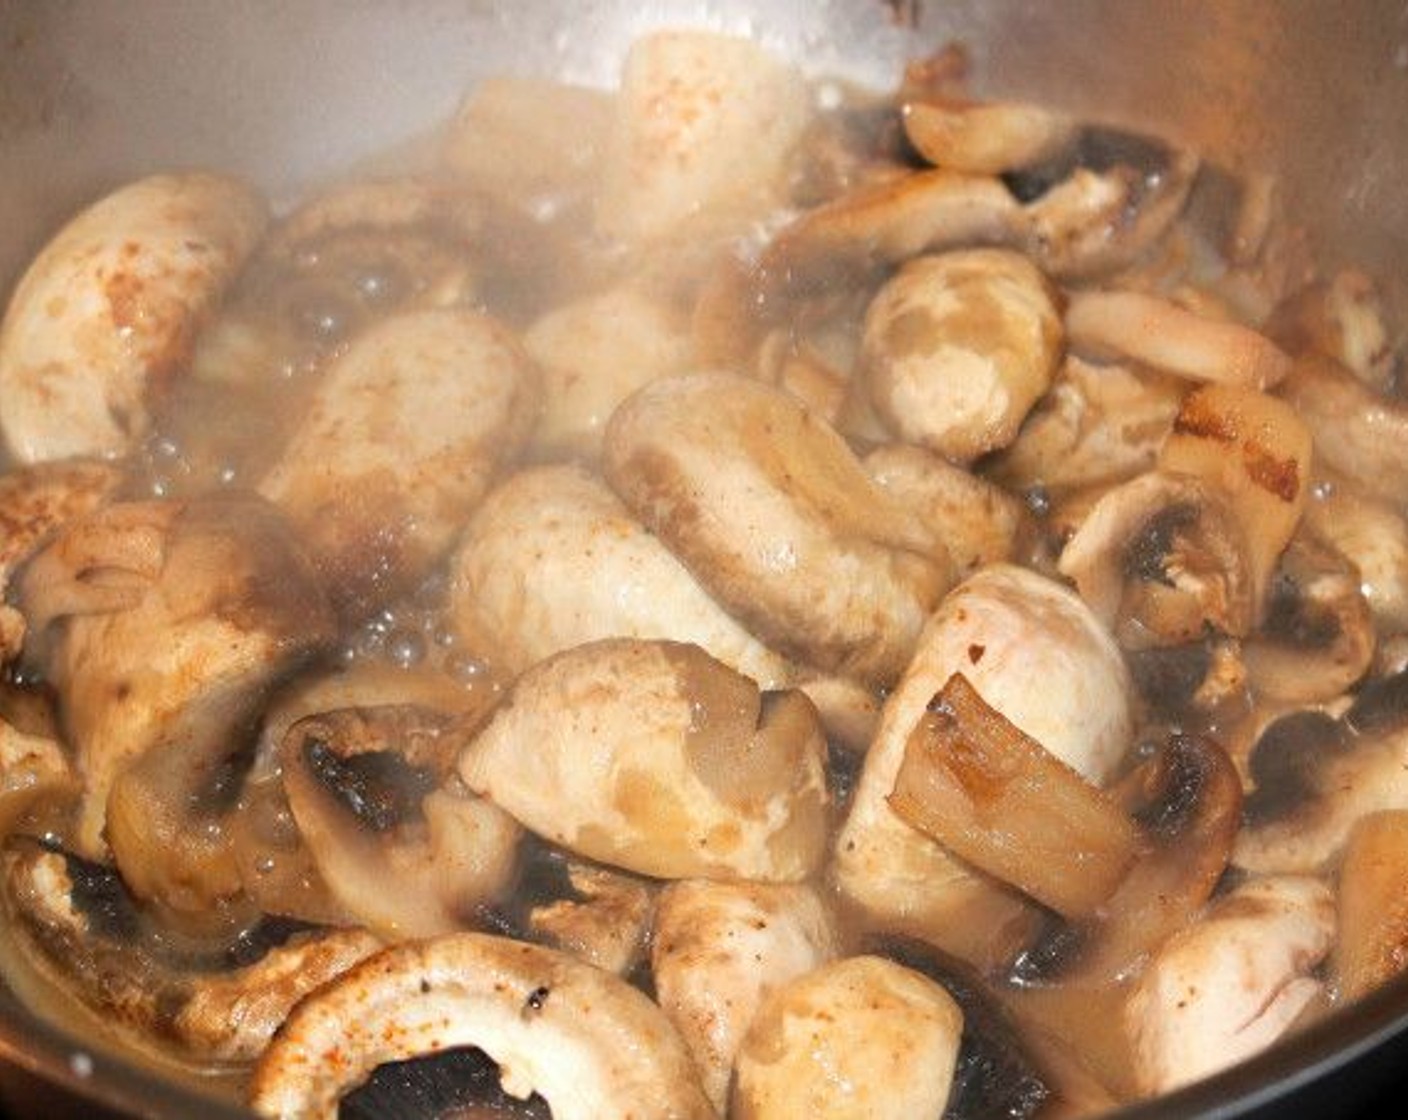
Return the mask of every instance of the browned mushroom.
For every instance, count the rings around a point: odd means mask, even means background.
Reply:
[[[1336,894],[1338,910],[1337,936],[1331,959],[1333,974],[1340,999],[1351,1002],[1374,990],[1408,967],[1408,812],[1402,809],[1369,814],[1358,821],[1349,835],[1339,862]]]

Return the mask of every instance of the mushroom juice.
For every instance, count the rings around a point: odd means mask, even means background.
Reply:
[[[1396,332],[1368,275],[1321,271],[1264,181],[1234,182],[1190,152],[1032,104],[973,99],[960,47],[912,62],[888,93],[811,80],[743,38],[676,30],[636,41],[611,92],[519,77],[484,81],[430,140],[275,214],[252,186],[216,172],[161,172],[113,191],[57,232],[14,289],[0,335],[1,480],[0,779],[6,974],[55,1019],[118,1037],[170,1071],[273,1117],[375,1116],[415,1098],[430,1115],[705,1118],[1070,1116],[1096,1113],[1201,1080],[1396,976],[1408,935],[1408,412]]]

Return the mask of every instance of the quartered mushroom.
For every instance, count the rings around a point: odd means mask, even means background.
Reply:
[[[511,678],[553,654],[590,641],[613,637],[688,640],[766,688],[783,686],[796,674],[791,664],[752,635],[711,596],[659,538],[648,530],[604,483],[581,467],[564,465],[529,468],[516,473],[492,490],[468,521],[450,564],[450,618],[461,639]]]
[[[826,963],[838,954],[835,924],[820,895],[812,886],[685,880],[666,887],[658,902],[651,954],[652,972],[657,1001],[669,1016],[693,1054],[706,1094],[721,1114],[725,1111],[735,1058],[758,1009],[770,993]]]
[[[1397,503],[1408,490],[1408,457],[1401,452],[1408,443],[1408,402],[1402,395],[1377,392],[1333,359],[1312,355],[1300,359],[1282,389],[1282,395],[1313,433],[1317,457],[1349,478],[1364,491]]]
[[[468,309],[434,309],[397,315],[364,332],[328,367],[291,441],[259,485],[259,492],[285,511],[304,541],[339,607],[359,616],[416,583],[443,554],[504,461],[511,460],[527,438],[539,404],[537,371],[508,330],[487,316]]]
[[[1356,269],[1342,269],[1326,280],[1309,284],[1278,306],[1266,325],[1266,333],[1291,354],[1318,352],[1339,362],[1374,391],[1385,393],[1393,389],[1394,352],[1386,325],[1381,297],[1371,277]]]
[[[925,618],[951,582],[949,560],[938,537],[870,480],[843,439],[787,392],[726,374],[702,374],[659,381],[640,390],[619,408],[608,426],[603,462],[608,481],[649,530],[656,534],[725,608],[772,648],[815,668],[877,684],[892,682],[908,659]]]
[[[336,1120],[339,1100],[382,1065],[464,1047],[475,1047],[497,1065],[503,1091],[520,1101],[535,1095],[545,1102],[555,1120],[599,1120],[603,1117],[629,1117],[633,1120],[712,1120],[716,1115],[700,1087],[688,1051],[659,1007],[624,981],[556,950],[488,935],[465,933],[393,946],[361,963],[297,1008],[259,1062],[251,1084],[250,1103],[259,1115],[281,1119]]]
[[[1128,649],[1172,646],[1198,641],[1209,626],[1222,633],[1240,637],[1250,632],[1256,613],[1249,547],[1239,520],[1221,491],[1192,476],[1152,471],[1107,491],[1094,505],[1061,551],[1058,563],[1060,573],[1073,581],[1085,602]]]
[[[977,249],[920,257],[909,262],[879,290],[866,313],[860,369],[878,415],[900,439],[923,446],[951,460],[965,462],[1010,444],[1027,412],[1048,389],[1061,352],[1062,332],[1053,292],[1042,274],[1021,254],[1001,249]]]
[[[117,467],[94,460],[67,460],[19,468],[0,475],[0,665],[9,661],[21,652],[25,631],[25,617],[7,602],[13,576],[28,557],[69,522],[93,512],[113,495],[122,477]]]
[[[1200,921],[1170,939],[1144,970],[1129,996],[1123,1013],[1132,1048],[1135,1078],[1142,1093],[1164,1093],[1229,1067],[1265,1049],[1285,1033],[1324,987],[1313,971],[1329,951],[1335,932],[1335,905],[1331,890],[1317,878],[1275,876],[1249,881],[1221,898]]]
[[[1071,294],[1065,316],[1065,328],[1071,347],[1085,357],[1133,361],[1194,381],[1219,383],[1260,390],[1276,385],[1288,375],[1293,360],[1262,333],[1237,323],[1211,318],[1162,297],[1126,290],[1087,290]]]
[[[280,752],[283,784],[295,822],[323,881],[334,898],[362,924],[390,940],[430,936],[460,928],[508,885],[514,870],[520,827],[504,810],[458,787],[453,770],[465,733],[455,717],[409,704],[329,712],[298,721],[285,734]]]
[[[816,872],[824,856],[828,804],[822,731],[813,706],[800,692],[761,693],[756,685],[695,646],[671,642],[613,639],[581,645],[542,662],[519,677],[505,703],[460,755],[459,771],[467,785],[552,842],[599,862],[662,878],[708,877],[800,882]]]
[[[631,243],[663,239],[703,215],[745,220],[775,207],[781,195],[787,157],[808,123],[811,107],[805,88],[788,67],[747,39],[700,31],[661,31],[637,39],[626,55],[605,155],[601,190],[597,201],[596,224],[600,233]]]
[[[23,464],[78,456],[117,457],[132,449],[149,429],[151,403],[182,370],[197,331],[262,234],[267,219],[264,201],[245,183],[210,173],[154,175],[119,189],[73,218],[35,258],[13,295],[0,332],[0,429],[11,454]]]
[[[870,477],[904,506],[917,512],[941,539],[961,579],[987,564],[1015,560],[1032,528],[1024,502],[1001,487],[917,446],[896,443],[884,445],[866,455],[862,462]]]
[[[949,1099],[963,1030],[963,1013],[944,988],[922,974],[883,957],[858,956],[831,963],[777,988],[764,1000],[740,1048],[729,1116],[745,1120],[784,1120],[804,1116],[822,1119],[862,1116],[888,1120],[941,1116]]]
[[[581,298],[551,311],[534,322],[522,336],[526,350],[542,370],[543,408],[531,442],[540,453],[595,458],[599,452],[602,434],[612,411],[636,389],[660,377],[687,372],[694,360],[694,346],[687,318],[660,296],[628,286]]]
[[[1247,797],[1244,825],[1237,838],[1234,862],[1247,870],[1262,873],[1316,873],[1325,868],[1341,849],[1357,821],[1373,812],[1408,807],[1408,674],[1403,673],[1365,683],[1353,704],[1338,718],[1312,710],[1294,712],[1271,723],[1258,739],[1248,761],[1254,790]]]
[[[1376,643],[1374,617],[1362,589],[1362,579],[1356,566],[1330,543],[1304,532],[1293,537],[1280,559],[1272,578],[1264,621],[1255,636],[1245,643],[1243,654],[1253,687],[1263,696],[1296,704],[1331,700],[1349,690],[1366,674],[1373,660]]]
[[[54,685],[83,788],[73,840],[81,854],[99,858],[109,848],[134,893],[194,918],[207,918],[240,891],[222,819],[235,798],[243,750],[253,742],[253,720],[271,688],[307,656],[330,643],[332,619],[317,582],[277,511],[252,497],[220,497],[200,501],[115,503],[71,524],[29,564],[20,582],[21,605],[38,640],[40,663]]]
[[[28,942],[28,959],[42,973],[74,987],[82,1000],[108,1020],[167,1042],[199,1061],[251,1062],[261,1054],[288,1013],[303,997],[380,948],[380,941],[364,930],[252,929],[235,941],[196,952],[187,943],[151,926],[111,869],[33,842],[11,840],[2,853],[8,904]]]
[[[525,929],[532,939],[571,953],[594,966],[621,976],[629,976],[640,964],[647,951],[657,900],[657,887],[648,880],[616,870],[570,858],[566,860],[567,891],[563,897],[544,901],[532,907],[526,917]]]
[[[1161,447],[1177,416],[1186,391],[1186,383],[1169,375],[1118,365],[1092,363],[1068,354],[1048,391],[1028,415],[1014,442],[985,468],[993,480],[1018,491],[1040,487],[1048,493],[1104,485],[1127,479],[1154,467]]]
[[[1116,644],[1074,591],[1032,572],[1007,565],[992,565],[972,576],[946,598],[925,629],[909,668],[888,698],[847,818],[835,841],[833,873],[843,895],[873,915],[985,968],[1007,959],[1032,932],[1033,913],[1020,896],[977,874],[896,814],[889,801],[910,735],[934,696],[955,673],[962,673],[992,708],[1088,780],[1102,785],[1117,769],[1132,739],[1131,684]]]

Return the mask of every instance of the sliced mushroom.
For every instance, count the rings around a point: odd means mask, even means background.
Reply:
[[[93,512],[111,497],[121,480],[117,468],[96,461],[70,460],[19,468],[0,475],[0,600],[7,598],[12,578],[21,564],[65,524]],[[24,616],[6,603],[0,601],[0,665],[19,654],[26,630]]]
[[[1358,569],[1330,544],[1301,532],[1288,545],[1273,576],[1265,618],[1257,636],[1244,644],[1243,655],[1253,686],[1261,694],[1279,700],[1300,703],[1330,700],[1348,690],[1364,676],[1372,663],[1375,647],[1374,619],[1362,589]]]
[[[661,893],[652,947],[652,970],[657,1000],[675,1025],[694,1056],[706,1094],[722,1115],[725,1109],[735,1058],[758,1009],[770,993],[831,960],[838,953],[834,922],[817,891],[809,886],[688,880],[672,884]]]
[[[603,465],[609,482],[635,514],[687,565],[704,587],[755,635],[782,653],[819,669],[879,684],[894,680],[907,660],[925,618],[949,584],[949,562],[942,546],[918,519],[874,485],[841,437],[786,392],[731,375],[705,374],[659,381],[640,390],[617,410],[608,428]]]
[[[1312,445],[1310,432],[1295,411],[1282,400],[1253,390],[1231,386],[1206,386],[1192,392],[1183,403],[1173,429],[1160,451],[1159,466],[1163,470],[1195,475],[1223,493],[1241,525],[1247,546],[1254,621],[1260,621],[1266,609],[1272,574],[1280,556],[1294,534],[1307,501],[1311,475]]]
[[[1342,269],[1327,280],[1308,285],[1277,308],[1266,328],[1268,334],[1290,353],[1317,351],[1342,364],[1373,390],[1384,393],[1393,388],[1393,351],[1387,332],[1380,296],[1371,278],[1356,269]]]
[[[646,529],[606,485],[578,466],[535,467],[518,472],[492,491],[469,519],[451,563],[450,610],[453,627],[462,640],[511,677],[554,654],[589,641],[611,637],[688,640],[764,687],[780,687],[797,674],[785,658],[766,647],[718,604],[661,541]]]
[[[149,429],[149,404],[181,370],[197,330],[247,257],[267,223],[264,203],[245,183],[216,175],[193,173],[152,176],[128,185],[98,201],[69,222],[36,257],[16,289],[0,332],[0,429],[12,454],[23,464],[84,455],[113,458],[131,450]]]
[[[74,840],[82,854],[101,857],[108,845],[134,892],[190,916],[205,915],[240,891],[221,818],[230,806],[245,749],[252,744],[252,720],[274,683],[331,638],[331,617],[309,566],[275,510],[253,497],[233,497],[184,502],[114,504],[72,524],[30,563],[20,583],[21,601],[36,634],[42,637],[41,661],[56,690],[84,791]]]
[[[1356,823],[1347,840],[1338,869],[1337,888],[1338,931],[1331,962],[1339,999],[1348,1002],[1362,997],[1408,968],[1408,811],[1400,810],[1369,814]]]
[[[626,56],[605,158],[602,188],[597,203],[597,229],[605,235],[632,242],[664,239],[701,214],[743,218],[772,209],[780,195],[787,154],[801,137],[811,112],[805,86],[788,67],[747,39],[700,31],[663,31],[638,38]]]
[[[1234,862],[1250,871],[1261,873],[1315,873],[1323,870],[1342,848],[1356,821],[1376,811],[1408,808],[1408,675],[1401,674],[1366,685],[1341,720],[1316,710],[1293,713],[1269,724],[1257,741],[1248,762],[1255,787],[1247,799],[1244,824],[1237,841]]]
[[[566,860],[568,895],[533,906],[525,922],[526,930],[534,939],[571,953],[592,965],[621,976],[630,976],[638,967],[648,947],[658,892],[653,884],[638,877],[573,859]]]
[[[1028,411],[1049,387],[1061,351],[1061,326],[1052,291],[1041,273],[1021,254],[1001,249],[977,249],[916,258],[879,290],[866,315],[861,370],[881,420],[901,438],[963,463],[1010,444]]]
[[[1312,971],[1329,951],[1335,932],[1335,908],[1331,890],[1317,879],[1287,876],[1250,881],[1223,897],[1202,920],[1171,939],[1150,963],[1130,994],[1125,1010],[1126,1027],[1132,1042],[1136,1081],[1144,1094],[1163,1093],[1218,1072],[1263,1050],[1281,1037],[1324,988]]]
[[[538,374],[515,339],[491,318],[470,310],[443,309],[401,314],[360,335],[327,371],[292,442],[260,484],[259,491],[286,512],[306,542],[335,599],[347,614],[359,615],[415,584],[447,548],[464,520],[488,488],[499,464],[511,459],[527,438],[538,404]]]
[[[1057,155],[1076,138],[1076,123],[1063,114],[1034,104],[1001,101],[975,102],[951,99],[947,100],[912,100],[902,103],[901,112],[906,137],[924,159],[939,167],[975,174],[998,174],[1027,167]]]
[[[1191,476],[1153,471],[1113,488],[1097,501],[1060,553],[1058,571],[1073,580],[1084,601],[1125,646],[1133,649],[1179,645],[1200,639],[1209,625],[1226,634],[1243,637],[1252,627],[1255,611],[1249,548],[1241,526],[1225,498],[1216,489]]]
[[[715,1115],[700,1087],[687,1050],[662,1012],[649,999],[619,979],[553,949],[480,934],[464,933],[391,947],[363,962],[296,1008],[257,1066],[250,1089],[250,1105],[262,1116],[335,1120],[340,1098],[371,1075],[376,1066],[460,1047],[476,1047],[498,1065],[504,1091],[521,1100],[535,1093],[547,1103],[555,1120],[597,1120],[608,1115],[654,1120],[712,1120]]]
[[[879,956],[852,957],[820,968],[777,989],[765,999],[740,1047],[731,1115],[742,1120],[776,1120],[804,1116],[825,1120],[862,1115],[883,1120],[942,1116],[952,1086],[964,1021],[957,1004],[940,985],[919,973]]]
[[[916,446],[890,443],[867,454],[862,463],[871,478],[907,508],[917,511],[943,542],[961,579],[988,564],[1016,559],[1024,538],[1031,532],[1025,505],[1016,497],[991,482]]]
[[[538,664],[519,678],[506,702],[463,752],[458,770],[468,786],[504,808],[535,833],[591,859],[655,877],[751,878],[766,881],[801,881],[816,871],[824,855],[827,802],[824,741],[814,708],[800,692],[761,693],[755,684],[689,644],[611,639],[576,647]]]
[[[169,931],[148,929],[136,905],[110,870],[30,842],[11,842],[4,852],[5,884],[12,912],[29,941],[31,962],[41,973],[77,989],[78,996],[108,1021],[168,1043],[202,1061],[249,1062],[259,1057],[295,1003],[380,947],[376,938],[362,930],[300,931],[276,930],[272,945],[260,930],[247,931],[242,940],[203,954],[173,950]]]
[[[688,321],[663,300],[632,287],[622,287],[574,301],[539,318],[524,335],[524,347],[542,369],[543,411],[532,438],[534,447],[543,453],[596,458],[604,429],[612,411],[636,389],[660,377],[686,372],[695,357]]]
[[[975,574],[949,595],[927,625],[909,669],[887,700],[846,821],[836,839],[833,872],[843,895],[888,924],[896,925],[986,969],[1009,958],[1032,931],[1033,913],[1013,894],[980,877],[899,818],[888,803],[909,735],[933,696],[954,673],[962,672],[992,708],[1094,783],[1101,784],[1118,768],[1132,737],[1131,685],[1117,646],[1075,593],[1028,570],[995,564]]]
[[[1394,504],[1371,497],[1349,482],[1334,480],[1314,485],[1304,513],[1304,525],[1322,540],[1332,541],[1335,548],[1359,570],[1361,590],[1381,634],[1389,635],[1408,632],[1408,517]]]
[[[1082,163],[1067,177],[1025,204],[1022,227],[1028,252],[1047,274],[1063,279],[1080,279],[1109,274],[1131,265],[1168,231],[1185,207],[1201,164],[1195,155],[1147,145],[1125,134],[1093,132],[1082,138]]]
[[[290,728],[281,747],[283,783],[294,819],[322,878],[332,894],[358,921],[391,940],[449,932],[467,923],[475,911],[507,886],[513,871],[520,830],[515,821],[496,806],[459,789],[449,780],[464,736],[455,718],[408,705],[331,712],[299,721]]]
[[[48,798],[64,798],[76,794],[78,782],[68,758],[59,742],[51,738],[26,733],[14,727],[6,720],[0,718],[0,834],[8,834],[16,821],[38,801]]]
[[[1214,319],[1188,310],[1169,300],[1133,291],[1083,291],[1072,294],[1066,311],[1065,326],[1072,348],[1087,357],[1132,360],[1184,378],[1261,390],[1281,382],[1289,372],[1292,359],[1264,335],[1240,324]]]
[[[1299,359],[1281,394],[1313,432],[1317,455],[1368,493],[1399,503],[1408,491],[1408,457],[1401,452],[1408,443],[1408,404],[1402,396],[1375,392],[1337,362],[1325,357],[1310,356]]]
[[[1185,383],[1168,375],[1116,365],[1093,364],[1068,354],[1047,393],[1028,415],[1014,442],[988,465],[987,474],[999,483],[1020,491],[1040,487],[1049,492],[1104,485],[1130,478],[1155,466],[1159,451],[1178,414],[1186,389]]]

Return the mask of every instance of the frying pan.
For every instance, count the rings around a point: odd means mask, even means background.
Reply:
[[[1327,4],[1311,0],[1062,0],[813,0],[805,4],[731,0],[283,0],[0,0],[0,292],[63,219],[100,194],[154,168],[208,166],[251,177],[277,202],[448,116],[475,79],[495,74],[547,73],[608,85],[631,38],[658,26],[704,26],[750,35],[816,73],[838,74],[882,87],[894,81],[903,60],[954,38],[970,47],[978,92],[1036,98],[1093,119],[1150,131],[1191,147],[1228,171],[1274,173],[1327,264],[1353,261],[1379,278],[1403,321],[1404,290],[1394,270],[1408,254],[1408,3],[1396,0]],[[1394,983],[1253,1061],[1165,1098],[1119,1112],[1120,1120],[1348,1114],[1408,1061],[1408,985]],[[97,1115],[100,1107],[128,1116],[232,1118],[247,1114],[37,1015],[0,985],[0,1098],[15,1115]]]

